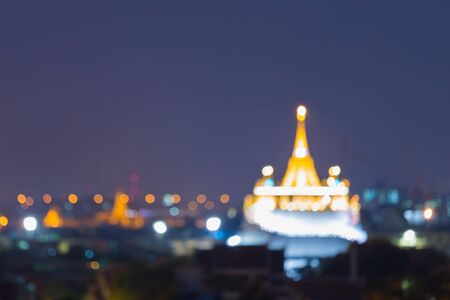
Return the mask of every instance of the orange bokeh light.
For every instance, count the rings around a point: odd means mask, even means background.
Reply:
[[[204,194],[199,194],[196,198],[197,202],[201,204],[205,203],[206,201],[206,195]]]
[[[93,199],[96,204],[100,204],[103,203],[104,200],[102,195],[100,194],[95,194],[93,198]]]
[[[145,197],[145,201],[149,204],[151,204],[155,202],[155,196],[152,194],[147,194]]]
[[[220,197],[220,202],[224,204],[228,203],[230,200],[230,196],[227,194],[222,194]]]
[[[69,194],[68,197],[68,201],[72,204],[76,204],[78,201],[78,196],[75,194]]]
[[[19,194],[17,197],[17,201],[21,204],[25,204],[26,200],[26,196],[23,194]]]
[[[129,196],[126,194],[122,194],[119,196],[119,200],[124,203],[128,203],[129,201]]]
[[[175,204],[179,203],[181,200],[181,196],[178,194],[173,194],[172,197],[172,202]]]
[[[49,194],[44,194],[42,197],[43,202],[47,204],[50,204],[52,201],[52,196]]]

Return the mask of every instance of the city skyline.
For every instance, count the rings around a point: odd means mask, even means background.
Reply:
[[[128,6],[92,4],[88,11],[81,5],[55,7],[48,4],[0,4],[3,45],[0,50],[0,106],[0,165],[1,205],[10,208],[16,204],[16,195],[21,193],[39,196],[48,193],[55,195],[102,193],[112,195],[119,188],[127,189],[129,174],[139,173],[142,194],[176,193],[193,197],[198,194],[217,195],[228,193],[237,204],[250,192],[261,167],[270,163],[278,173],[284,173],[291,148],[295,125],[292,116],[297,105],[304,104],[315,117],[308,123],[310,150],[322,159],[316,165],[322,178],[331,164],[343,165],[345,176],[352,179],[352,192],[381,179],[393,185],[449,191],[450,141],[446,138],[446,112],[450,108],[448,83],[450,42],[443,37],[448,35],[447,3],[435,3],[424,7],[410,1],[408,5],[380,3],[357,7],[331,3],[319,4],[242,5],[238,7],[201,4],[160,5],[136,4]],[[383,20],[377,17],[383,11]]]

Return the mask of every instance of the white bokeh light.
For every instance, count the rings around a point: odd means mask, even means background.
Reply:
[[[241,242],[241,237],[238,235],[234,235],[230,237],[229,237],[226,242],[227,246],[232,247],[238,246]]]
[[[153,223],[153,228],[156,233],[160,234],[164,234],[167,230],[167,226],[165,222],[160,220]]]
[[[30,231],[35,231],[37,228],[37,219],[35,217],[29,216],[27,217],[25,217],[23,221],[23,226],[25,230]]]
[[[211,217],[206,220],[206,227],[208,231],[216,231],[220,228],[221,224],[221,222],[220,218],[216,217]]]

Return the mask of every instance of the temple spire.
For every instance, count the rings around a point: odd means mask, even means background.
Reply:
[[[315,168],[313,159],[310,154],[307,139],[305,124],[307,109],[301,104],[297,109],[297,133],[291,158],[289,160],[286,172],[281,184],[283,186],[321,186],[320,181]]]

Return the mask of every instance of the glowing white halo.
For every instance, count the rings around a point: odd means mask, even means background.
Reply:
[[[303,196],[341,196],[348,195],[349,191],[348,187],[342,186],[331,186],[333,187],[325,186],[312,187],[308,186],[300,187],[296,187],[274,186],[275,187],[267,186],[258,186],[254,188],[254,195],[259,196],[294,196],[298,195]]]

